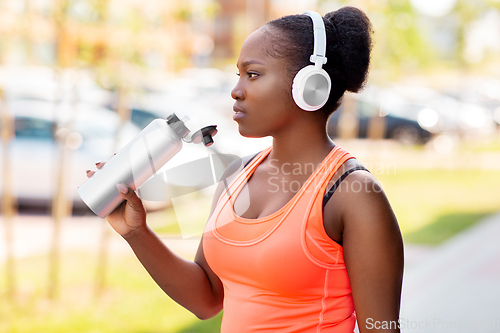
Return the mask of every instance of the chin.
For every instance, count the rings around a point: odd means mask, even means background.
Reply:
[[[257,131],[246,128],[243,126],[242,128],[241,124],[239,127],[238,125],[238,130],[241,136],[248,138],[260,138],[265,137],[270,135],[268,134],[259,133],[258,131]]]

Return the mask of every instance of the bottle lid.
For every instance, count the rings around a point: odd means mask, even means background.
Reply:
[[[182,138],[186,137],[190,132],[190,131],[185,125],[183,121],[179,119],[175,113],[173,113],[167,117],[167,124]]]
[[[217,127],[216,125],[211,125],[209,126],[203,127],[203,128],[195,132],[192,136],[192,142],[194,143],[198,143],[202,142],[206,148],[212,145],[214,141],[212,137],[218,132]]]

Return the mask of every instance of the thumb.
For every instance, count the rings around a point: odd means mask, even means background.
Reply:
[[[120,183],[119,182],[116,186],[122,198],[124,198],[128,203],[130,207],[134,210],[143,210],[143,207],[142,202],[135,192],[130,188],[124,184]]]

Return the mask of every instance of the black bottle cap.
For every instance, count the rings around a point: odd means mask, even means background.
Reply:
[[[192,142],[195,143],[199,143],[201,142],[207,147],[211,146],[214,142],[212,137],[216,135],[217,131],[217,126],[215,125],[210,125],[212,126],[208,126],[204,127],[196,132],[192,135]]]

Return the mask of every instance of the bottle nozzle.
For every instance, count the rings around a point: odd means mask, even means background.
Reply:
[[[213,139],[211,135],[204,135],[202,138],[202,142],[206,148],[207,147],[208,147],[212,145],[214,141],[213,140]]]
[[[207,147],[211,146],[214,142],[212,137],[215,136],[218,131],[216,125],[210,125],[212,126],[208,126],[204,127],[193,134],[191,139],[193,143],[199,143],[201,142]]]

